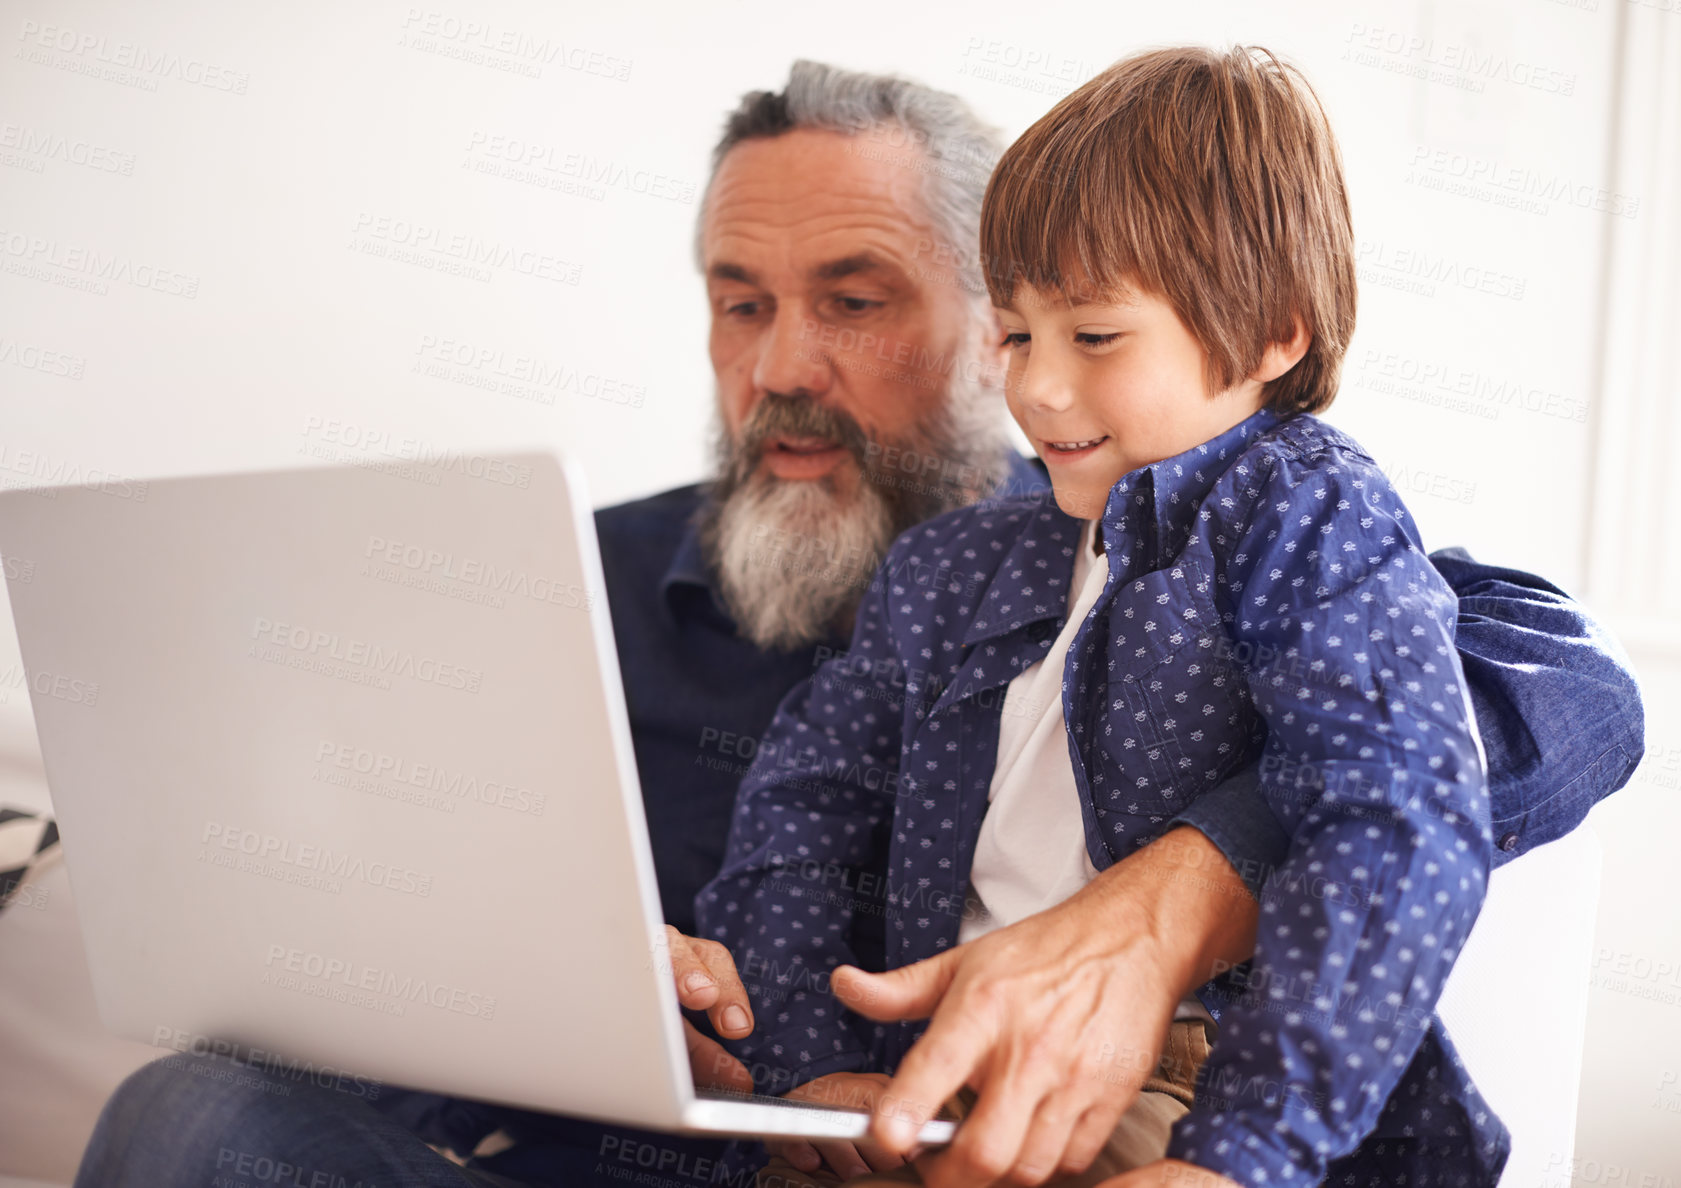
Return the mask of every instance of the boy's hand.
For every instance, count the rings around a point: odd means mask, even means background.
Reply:
[[[678,999],[686,1009],[705,1009],[716,1031],[734,1040],[750,1033],[753,1025],[750,1004],[728,949],[713,941],[688,937],[667,924],[666,943]],[[685,1019],[684,1033],[695,1086],[752,1093],[754,1085],[746,1068],[718,1043],[702,1034]]]
[[[1096,1188],[1243,1188],[1235,1182],[1215,1172],[1177,1160],[1158,1160],[1145,1166],[1101,1182]]]
[[[870,1141],[778,1139],[767,1139],[764,1144],[773,1155],[780,1155],[803,1172],[814,1172],[824,1163],[845,1180],[874,1171],[887,1171],[902,1165],[904,1158]],[[890,1078],[881,1073],[834,1073],[808,1082],[786,1094],[785,1099],[873,1109],[890,1082]]]
[[[1215,972],[1217,959],[1233,965],[1253,953],[1257,904],[1221,852],[1200,831],[1182,826],[1112,867],[1060,905],[928,960],[877,976],[843,965],[830,981],[843,1004],[878,1022],[933,1016],[927,1031],[907,1055],[887,1092],[879,1097],[871,1132],[887,1151],[908,1152],[920,1127],[965,1082],[979,1097],[950,1146],[917,1162],[929,1188],[1010,1180],[1026,1186],[1087,1169],[1159,1060],[1160,1048],[1180,999]]]

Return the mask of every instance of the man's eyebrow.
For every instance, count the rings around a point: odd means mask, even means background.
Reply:
[[[876,254],[866,251],[857,253],[821,264],[810,270],[811,277],[818,280],[836,280],[861,273],[893,270],[892,266]]]
[[[758,285],[758,277],[744,266],[729,262],[716,262],[707,269],[708,278],[714,280],[736,281],[747,285]]]
[[[816,265],[808,271],[813,280],[831,281],[865,273],[898,271],[894,265],[873,252],[863,251]],[[719,261],[707,268],[707,277],[712,280],[733,281],[756,286],[760,284],[759,277],[751,270],[734,262]]]

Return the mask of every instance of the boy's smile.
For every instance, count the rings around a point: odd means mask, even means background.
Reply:
[[[1061,461],[1084,455],[1095,449],[1108,439],[1107,434],[1099,437],[1077,442],[1046,442],[1050,449]]]
[[[1092,298],[1070,305],[1055,294],[1020,283],[1009,307],[996,310],[1009,363],[1006,397],[1010,412],[1047,466],[1059,506],[1070,515],[1086,519],[1099,517],[1113,485],[1131,471],[1185,451],[1237,425],[1264,405],[1264,384],[1289,370],[1305,352],[1309,341],[1301,324],[1291,343],[1268,345],[1257,370],[1229,389],[1210,395],[1205,379],[1206,352],[1164,298],[1128,289],[1107,302]]]

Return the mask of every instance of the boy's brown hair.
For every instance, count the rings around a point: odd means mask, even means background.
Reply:
[[[1293,315],[1300,315],[1312,340],[1306,354],[1289,372],[1265,385],[1265,405],[1281,413],[1318,411],[1331,404],[1355,321],[1356,283],[1353,235],[1340,155],[1323,109],[1303,75],[1265,50],[1237,47],[1225,52],[1188,47],[1147,51],[1121,60],[1064,98],[1006,150],[986,187],[979,234],[988,290],[996,306],[1009,305],[1019,281],[1069,300],[1114,301],[1128,285],[1165,299],[1205,350],[1209,393],[1225,390],[1255,370],[1268,343],[1290,339]]]

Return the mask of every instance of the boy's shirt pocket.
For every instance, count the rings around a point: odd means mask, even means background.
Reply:
[[[1084,707],[1075,733],[1103,838],[1117,860],[1153,838],[1166,821],[1259,752],[1266,731],[1250,699],[1244,670],[1231,645],[1213,595],[1214,586],[1207,560],[1189,551],[1161,569],[1119,581],[1078,640],[1069,673],[1076,707]]]

